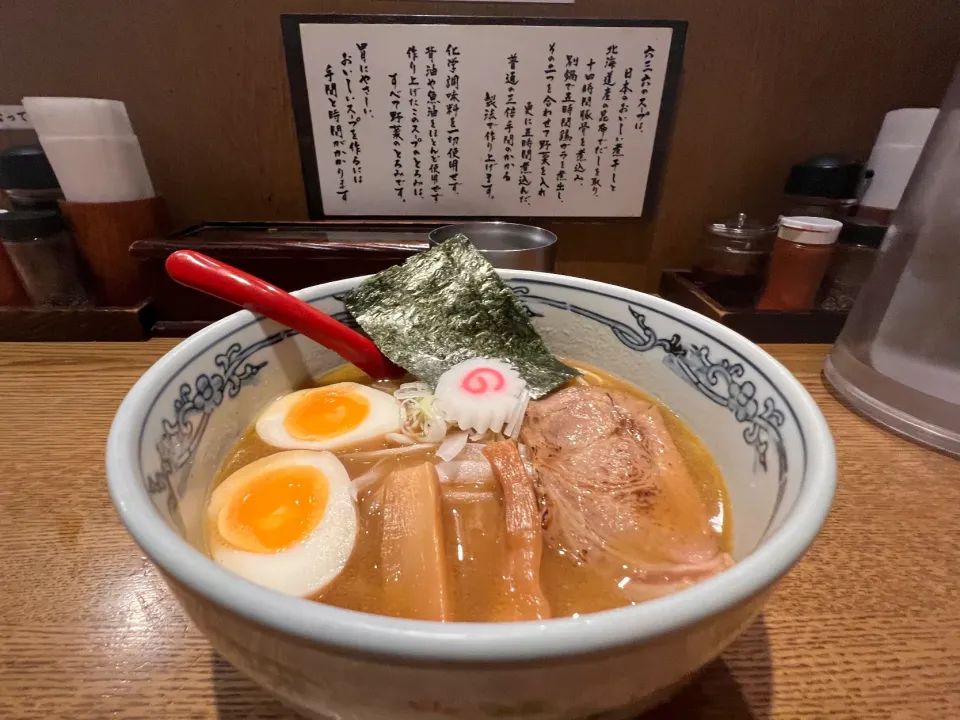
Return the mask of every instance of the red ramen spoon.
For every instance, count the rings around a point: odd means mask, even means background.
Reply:
[[[179,283],[255,312],[295,330],[336,353],[375,379],[398,378],[405,372],[385,357],[371,340],[305,302],[273,285],[233,267],[195,251],[179,250],[169,256],[165,265],[168,275]]]

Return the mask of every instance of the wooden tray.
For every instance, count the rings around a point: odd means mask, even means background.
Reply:
[[[694,310],[738,332],[754,342],[763,343],[833,343],[840,332],[847,317],[845,313],[817,310],[804,312],[760,311],[753,308],[733,308],[724,306],[693,281],[691,273],[679,270],[666,270],[661,277],[659,294],[666,299]]]
[[[140,341],[149,339],[154,320],[153,306],[146,302],[133,307],[66,308],[52,307],[0,307],[0,341]]]
[[[174,283],[165,273],[164,263],[169,254],[180,249],[193,249],[235,266],[289,291],[344,278],[375,273],[399,262],[428,247],[427,235],[432,229],[457,221],[446,219],[436,222],[383,221],[255,222],[208,222],[186,228],[169,237],[136,241],[131,247],[156,309],[156,335],[185,336],[235,311],[235,306]]]

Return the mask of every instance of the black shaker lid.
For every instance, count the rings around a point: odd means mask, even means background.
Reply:
[[[840,199],[856,198],[859,194],[859,188],[863,179],[865,162],[853,160],[841,155],[823,154],[792,166],[787,179],[784,190],[787,195],[792,195]]]
[[[59,184],[51,166],[39,144],[31,144],[12,147],[0,152],[0,189],[28,189],[33,190],[59,188]]]
[[[874,248],[880,248],[889,226],[872,220],[855,218],[843,221],[843,225],[838,238],[838,244],[864,246]]]
[[[63,219],[59,212],[54,210],[25,210],[21,211],[0,212],[0,238],[7,241],[16,242],[54,234],[65,227]]]

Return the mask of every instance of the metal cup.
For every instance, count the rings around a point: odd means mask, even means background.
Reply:
[[[428,236],[430,245],[435,246],[458,234],[464,234],[492,265],[498,268],[553,272],[555,263],[557,238],[555,234],[542,228],[520,224],[495,221],[484,222],[479,221],[445,226],[433,230]]]

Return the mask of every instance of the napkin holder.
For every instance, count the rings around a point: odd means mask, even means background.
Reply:
[[[72,230],[78,246],[91,272],[97,304],[103,306],[134,306],[140,304],[147,296],[138,265],[130,251],[131,244],[136,241],[165,235],[171,228],[166,204],[162,197],[156,196],[144,199],[118,202],[86,203],[61,200],[60,207]]]

